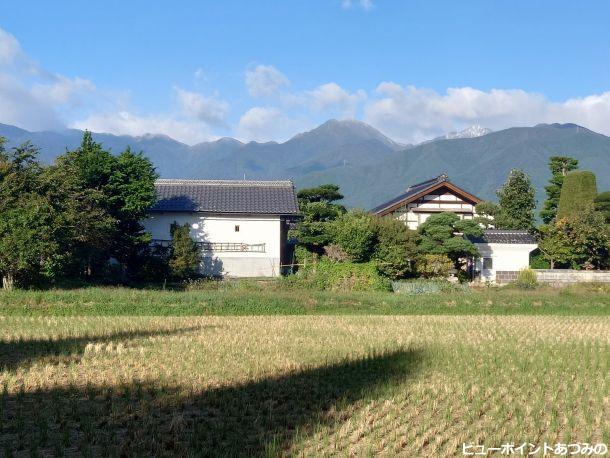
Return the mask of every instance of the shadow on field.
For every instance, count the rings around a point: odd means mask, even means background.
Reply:
[[[31,392],[3,393],[0,402],[1,425],[0,446],[5,450],[19,450],[30,453],[73,454],[111,456],[273,456],[289,453],[291,444],[300,436],[313,433],[317,427],[340,425],[345,419],[345,410],[358,401],[377,398],[384,395],[386,389],[406,381],[417,369],[421,356],[419,351],[401,350],[337,363],[237,385],[196,391],[167,386],[135,383],[118,387],[60,388]],[[335,450],[340,454],[347,451]]]
[[[107,344],[117,341],[158,336],[166,336],[191,332],[205,328],[207,326],[194,326],[184,328],[161,330],[139,330],[119,332],[103,335],[85,335],[77,337],[69,337],[57,339],[22,339],[7,341],[0,340],[0,370],[14,370],[23,365],[27,365],[40,360],[52,362],[56,362],[77,359],[83,354],[88,344]]]

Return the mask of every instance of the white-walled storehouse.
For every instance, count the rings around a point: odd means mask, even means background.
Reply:
[[[214,276],[243,277],[275,277],[281,274],[281,265],[288,262],[286,246],[288,224],[299,215],[295,189],[291,181],[184,180],[162,179],[155,183],[158,201],[143,224],[146,230],[151,233],[154,244],[169,245],[171,240],[170,227],[175,222],[182,225],[189,223],[192,238],[197,242],[203,254],[202,273]]]
[[[503,284],[516,280],[519,271],[529,266],[530,253],[536,249],[538,245],[535,238],[525,230],[503,230],[489,229],[484,231],[482,237],[468,237],[478,249],[481,257],[475,260],[475,280]]]

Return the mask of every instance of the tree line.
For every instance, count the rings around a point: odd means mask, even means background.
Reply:
[[[91,282],[121,283],[156,279],[170,275],[185,276],[192,273],[192,265],[198,261],[196,247],[182,226],[171,229],[177,239],[177,249],[163,252],[160,248],[150,247],[150,235],[145,232],[141,222],[156,201],[155,182],[158,176],[152,163],[142,152],[133,152],[129,147],[116,156],[94,141],[90,133],[85,132],[80,146],[57,157],[52,165],[44,165],[39,162],[37,148],[29,143],[7,150],[4,139],[0,137],[0,272],[3,288],[41,286],[50,285],[67,279]]]

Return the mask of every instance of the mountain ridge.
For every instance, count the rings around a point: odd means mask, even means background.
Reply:
[[[439,138],[416,145],[404,145],[396,142],[368,124],[354,120],[330,120],[311,130],[298,134],[284,142],[244,142],[228,137],[189,146],[164,135],[120,136],[93,132],[93,138],[116,153],[128,146],[135,150],[143,150],[151,159],[163,178],[257,179],[292,179],[299,188],[333,181],[341,186],[346,205],[370,208],[400,193],[409,185],[447,172],[450,179],[481,198],[494,198],[494,192],[502,184],[511,168],[523,168],[532,178],[540,203],[544,197],[543,188],[550,176],[546,165],[551,155],[568,155],[578,158],[582,168],[596,171],[600,191],[610,189],[610,138],[575,124],[541,124],[531,127],[515,127],[464,138]],[[9,138],[9,147],[30,140],[41,149],[41,160],[49,164],[59,154],[80,144],[83,132],[72,128],[59,132],[30,132],[15,126],[0,124],[0,135]]]

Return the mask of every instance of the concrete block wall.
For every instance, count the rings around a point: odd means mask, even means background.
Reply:
[[[577,283],[587,282],[610,283],[610,271],[579,270],[563,269],[536,269],[535,271],[539,282],[559,286]]]
[[[519,273],[519,271],[496,271],[495,280],[496,284],[507,284],[515,281],[516,280]]]

